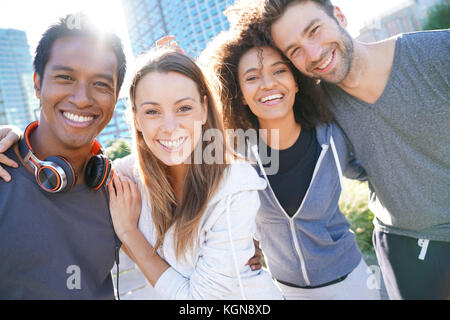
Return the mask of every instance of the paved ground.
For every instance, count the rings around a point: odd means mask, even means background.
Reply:
[[[120,298],[123,300],[153,300],[158,298],[153,288],[146,280],[144,276],[128,256],[121,251],[120,253],[119,282]],[[381,280],[381,286],[380,293],[382,300],[387,300],[388,298],[383,281]],[[113,267],[113,276],[114,286],[116,286],[116,266]],[[376,263],[375,261],[371,261],[369,257],[365,257],[365,259],[369,265]]]
[[[158,299],[153,288],[146,280],[144,276],[141,272],[126,254],[124,254],[121,249],[120,253],[119,278],[119,284],[120,298],[123,300],[151,300]],[[116,268],[115,264],[112,271],[113,277],[114,287],[116,287]]]

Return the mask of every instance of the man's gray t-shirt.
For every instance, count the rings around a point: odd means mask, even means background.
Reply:
[[[405,34],[397,39],[392,69],[386,88],[376,103],[370,104],[353,97],[334,85],[323,83],[330,108],[354,147],[355,155],[367,172],[371,191],[369,207],[375,214],[374,225],[384,232],[439,241],[450,241],[450,30],[437,31]]]
[[[36,182],[34,176],[21,165],[18,169],[8,169],[13,179],[8,184],[0,179],[0,299],[114,299],[114,291],[110,272],[114,264],[115,240],[113,228],[109,213],[109,205],[105,188],[95,191],[83,184],[77,185],[69,192],[52,194],[41,189]],[[7,156],[20,163],[12,148],[6,151]]]

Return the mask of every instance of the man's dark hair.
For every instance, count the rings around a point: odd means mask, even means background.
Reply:
[[[327,13],[331,18],[335,19],[334,14],[334,6],[331,2],[331,0],[265,0],[263,8],[263,16],[266,24],[270,25],[281,17],[289,7],[298,3],[307,2],[311,2],[315,3]]]
[[[86,37],[94,39],[98,39],[110,46],[116,56],[118,64],[117,71],[118,76],[117,85],[117,92],[119,91],[123,83],[126,71],[126,58],[121,40],[116,34],[108,32],[99,32],[90,22],[86,15],[82,13],[77,13],[75,14],[70,14],[60,19],[58,23],[50,26],[43,35],[38,44],[33,63],[35,72],[39,75],[40,79],[43,79],[45,67],[50,57],[52,47],[54,42],[59,38],[76,36]]]

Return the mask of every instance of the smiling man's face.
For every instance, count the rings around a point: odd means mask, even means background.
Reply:
[[[351,38],[345,29],[347,22],[344,16],[339,9],[335,7],[334,12],[334,18],[329,16],[321,6],[311,1],[304,1],[289,6],[281,17],[272,24],[271,29],[271,34],[274,41],[278,48],[290,59],[297,69],[307,76],[323,80],[331,83],[338,84],[345,80],[349,73],[353,58],[353,43]]]
[[[113,114],[117,98],[117,59],[113,50],[95,40],[81,36],[72,36],[57,39],[52,46],[50,57],[45,67],[42,80],[35,73],[35,82],[36,94],[41,103],[40,128],[44,129],[48,142],[67,149],[80,148],[87,145],[91,145],[97,136],[109,122]]]

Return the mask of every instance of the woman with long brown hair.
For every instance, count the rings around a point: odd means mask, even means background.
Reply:
[[[248,162],[240,161],[229,161],[232,157],[226,145],[222,123],[207,80],[198,65],[186,55],[170,50],[159,49],[154,52],[134,76],[130,89],[131,110],[133,117],[137,159],[132,156],[116,161],[115,165],[120,174],[114,178],[114,187],[110,186],[110,206],[115,230],[129,256],[133,259],[162,298],[173,299],[281,299],[282,295],[265,270],[252,271],[246,263],[252,257],[255,250],[253,236],[256,228],[254,220],[259,204],[258,190],[265,188],[265,183]]]

